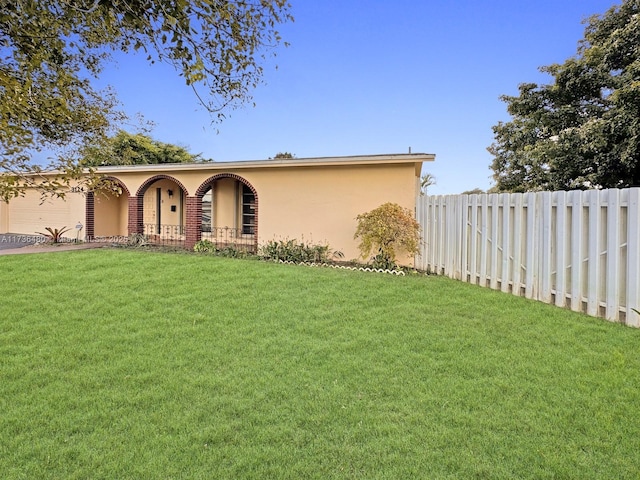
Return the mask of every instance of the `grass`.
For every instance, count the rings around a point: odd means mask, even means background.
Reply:
[[[640,356],[638,350],[640,331],[440,277],[399,277],[197,256],[114,250],[95,250],[0,257],[0,471],[5,479],[382,478],[636,478],[640,467]]]

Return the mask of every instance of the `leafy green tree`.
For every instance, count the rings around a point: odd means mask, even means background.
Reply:
[[[502,96],[512,120],[493,127],[495,141],[488,149],[494,158],[491,166],[497,189],[502,191],[563,190],[575,189],[627,187],[640,184],[640,0],[625,0],[621,5],[612,7],[605,14],[592,16],[586,23],[584,38],[580,43],[577,54],[563,63],[540,68],[554,78],[553,83],[545,85],[526,83],[519,85],[519,96]]]
[[[97,91],[91,81],[98,77],[113,51],[144,51],[150,63],[161,62],[171,64],[192,88],[200,102],[219,119],[224,118],[224,112],[251,100],[250,91],[261,81],[264,56],[282,41],[276,25],[292,20],[288,0],[173,0],[94,0],[76,1],[54,0],[0,0],[0,174],[0,198],[7,200],[21,193],[28,184],[36,184],[45,192],[60,194],[72,179],[81,176],[78,149],[85,144],[96,144],[124,119],[111,90]],[[34,165],[33,154],[42,150],[55,152],[55,157],[47,167]],[[43,169],[59,169],[63,174],[53,180],[37,176]]]
[[[397,204],[388,202],[369,212],[361,214],[356,217],[357,227],[354,239],[360,239],[359,248],[362,258],[367,259],[374,251],[373,263],[375,267],[390,268],[395,266],[397,254],[401,252],[410,255],[417,254],[420,238],[420,226],[409,209],[404,208]]]
[[[94,167],[110,165],[131,165],[173,163],[201,163],[207,161],[202,159],[201,154],[192,154],[183,147],[157,141],[142,133],[132,134],[121,130],[115,135],[96,145],[89,146],[83,149],[83,155],[82,164],[89,167]]]

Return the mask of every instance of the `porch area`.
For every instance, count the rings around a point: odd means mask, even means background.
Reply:
[[[114,177],[109,180],[122,184],[122,195],[95,193],[87,196],[87,236],[92,239],[105,239],[109,241],[123,243],[132,241],[152,245],[192,249],[199,240],[207,240],[220,249],[231,248],[253,253],[257,252],[257,194],[254,188],[244,179],[236,175],[219,174],[204,181],[192,196],[178,179],[163,175],[157,175],[144,181],[134,195],[130,195],[124,184]]]

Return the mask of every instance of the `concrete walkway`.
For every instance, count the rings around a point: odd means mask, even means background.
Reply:
[[[62,243],[57,245],[40,243],[35,243],[31,239],[37,236],[18,235],[10,234],[2,234],[0,237],[0,255],[30,254],[33,253],[44,253],[101,248],[111,244],[101,242],[79,243]]]
[[[23,247],[34,244],[44,239],[44,237],[40,235],[32,235],[16,234],[8,233],[6,234],[0,234],[0,250],[14,249]]]

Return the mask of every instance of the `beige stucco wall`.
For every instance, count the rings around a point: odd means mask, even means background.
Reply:
[[[259,243],[275,239],[303,239],[316,243],[328,242],[332,249],[342,251],[347,259],[358,258],[357,244],[353,237],[356,227],[356,216],[389,201],[399,204],[414,211],[415,205],[415,191],[414,170],[411,165],[403,166],[361,166],[339,169],[324,167],[270,171],[248,176],[259,195]]]
[[[128,195],[124,194],[117,196],[106,193],[97,193],[94,198],[94,217],[100,220],[95,223],[94,235],[98,237],[107,237],[128,236]]]
[[[1,201],[0,202],[0,233],[8,233],[8,213],[9,215],[8,203]]]
[[[236,188],[236,180],[228,178],[219,180],[215,184],[213,203],[213,225],[216,227],[222,227],[239,228],[238,221],[238,201]]]

